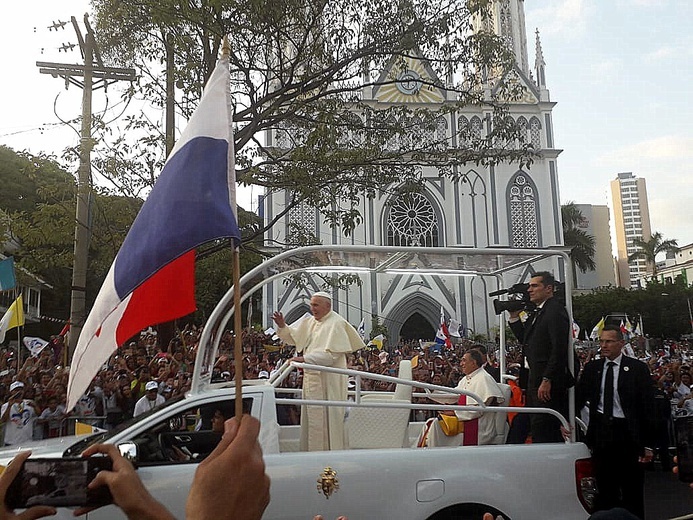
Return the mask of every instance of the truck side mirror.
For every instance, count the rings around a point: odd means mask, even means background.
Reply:
[[[120,453],[125,459],[129,461],[136,466],[138,459],[138,449],[137,445],[133,442],[126,442],[118,444],[117,446]]]

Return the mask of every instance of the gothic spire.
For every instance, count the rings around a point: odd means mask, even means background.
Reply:
[[[536,32],[535,68],[537,85],[541,88],[546,88],[545,70],[546,64],[544,59],[540,36],[538,28],[537,27]]]

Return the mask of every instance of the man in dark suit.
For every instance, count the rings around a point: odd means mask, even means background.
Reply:
[[[646,447],[652,440],[655,405],[652,382],[649,369],[645,363],[622,354],[624,343],[623,334],[618,326],[606,325],[600,335],[601,359],[591,361],[585,367],[576,388],[576,409],[580,409],[589,402],[589,423],[586,441],[592,452],[598,491],[596,508],[601,510],[616,507],[623,507],[640,518],[644,518],[643,481],[643,463],[652,459],[652,451]]]
[[[528,290],[530,300],[536,307],[524,323],[520,320],[519,311],[510,312],[509,325],[516,337],[524,347],[523,352],[529,366],[529,374],[526,399],[528,407],[547,407],[557,411],[567,418],[568,414],[568,390],[574,383],[574,379],[568,368],[568,353],[571,330],[570,321],[566,310],[562,303],[554,297],[555,279],[549,272],[537,272],[530,280]],[[533,414],[530,419],[532,443],[564,442],[559,420],[549,414]]]

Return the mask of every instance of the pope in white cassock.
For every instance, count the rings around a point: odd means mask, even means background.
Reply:
[[[347,355],[365,346],[363,341],[354,327],[331,309],[331,296],[325,292],[317,292],[312,297],[310,303],[312,317],[301,319],[292,325],[287,325],[281,312],[274,312],[273,318],[278,327],[277,335],[287,344],[294,345],[299,356],[292,358],[292,361],[338,368],[347,368]],[[344,407],[303,406],[301,413],[301,451],[318,451],[345,448],[344,425]],[[306,369],[303,378],[303,399],[322,400],[347,400],[347,376]]]
[[[424,444],[429,447],[444,446],[475,445],[491,444],[496,436],[495,419],[495,413],[485,414],[479,411],[440,412],[457,416],[458,420],[464,423],[464,432],[453,436],[446,436],[440,427],[437,419],[429,419],[422,433],[423,439],[419,439],[419,445]],[[455,388],[470,392],[479,396],[486,406],[503,404],[504,399],[502,391],[491,375],[483,367],[483,359],[479,351],[471,350],[464,354],[460,364],[464,375]],[[477,404],[473,398],[467,400],[465,396],[459,396],[452,394],[447,395],[429,396],[434,400],[443,404],[451,404],[456,402],[461,405],[470,405]]]

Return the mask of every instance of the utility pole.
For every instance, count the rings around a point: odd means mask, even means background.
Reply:
[[[68,359],[70,361],[86,318],[86,278],[88,263],[88,251],[91,232],[91,150],[94,144],[91,135],[92,105],[92,92],[103,87],[105,91],[108,85],[117,81],[134,81],[136,78],[134,69],[117,68],[104,66],[95,41],[94,33],[85,14],[84,21],[87,36],[83,37],[75,16],[71,17],[85,65],[78,65],[44,62],[35,62],[41,73],[63,78],[67,86],[71,83],[83,89],[82,106],[82,115],[76,207],[73,272],[71,293],[70,328],[68,348]]]

